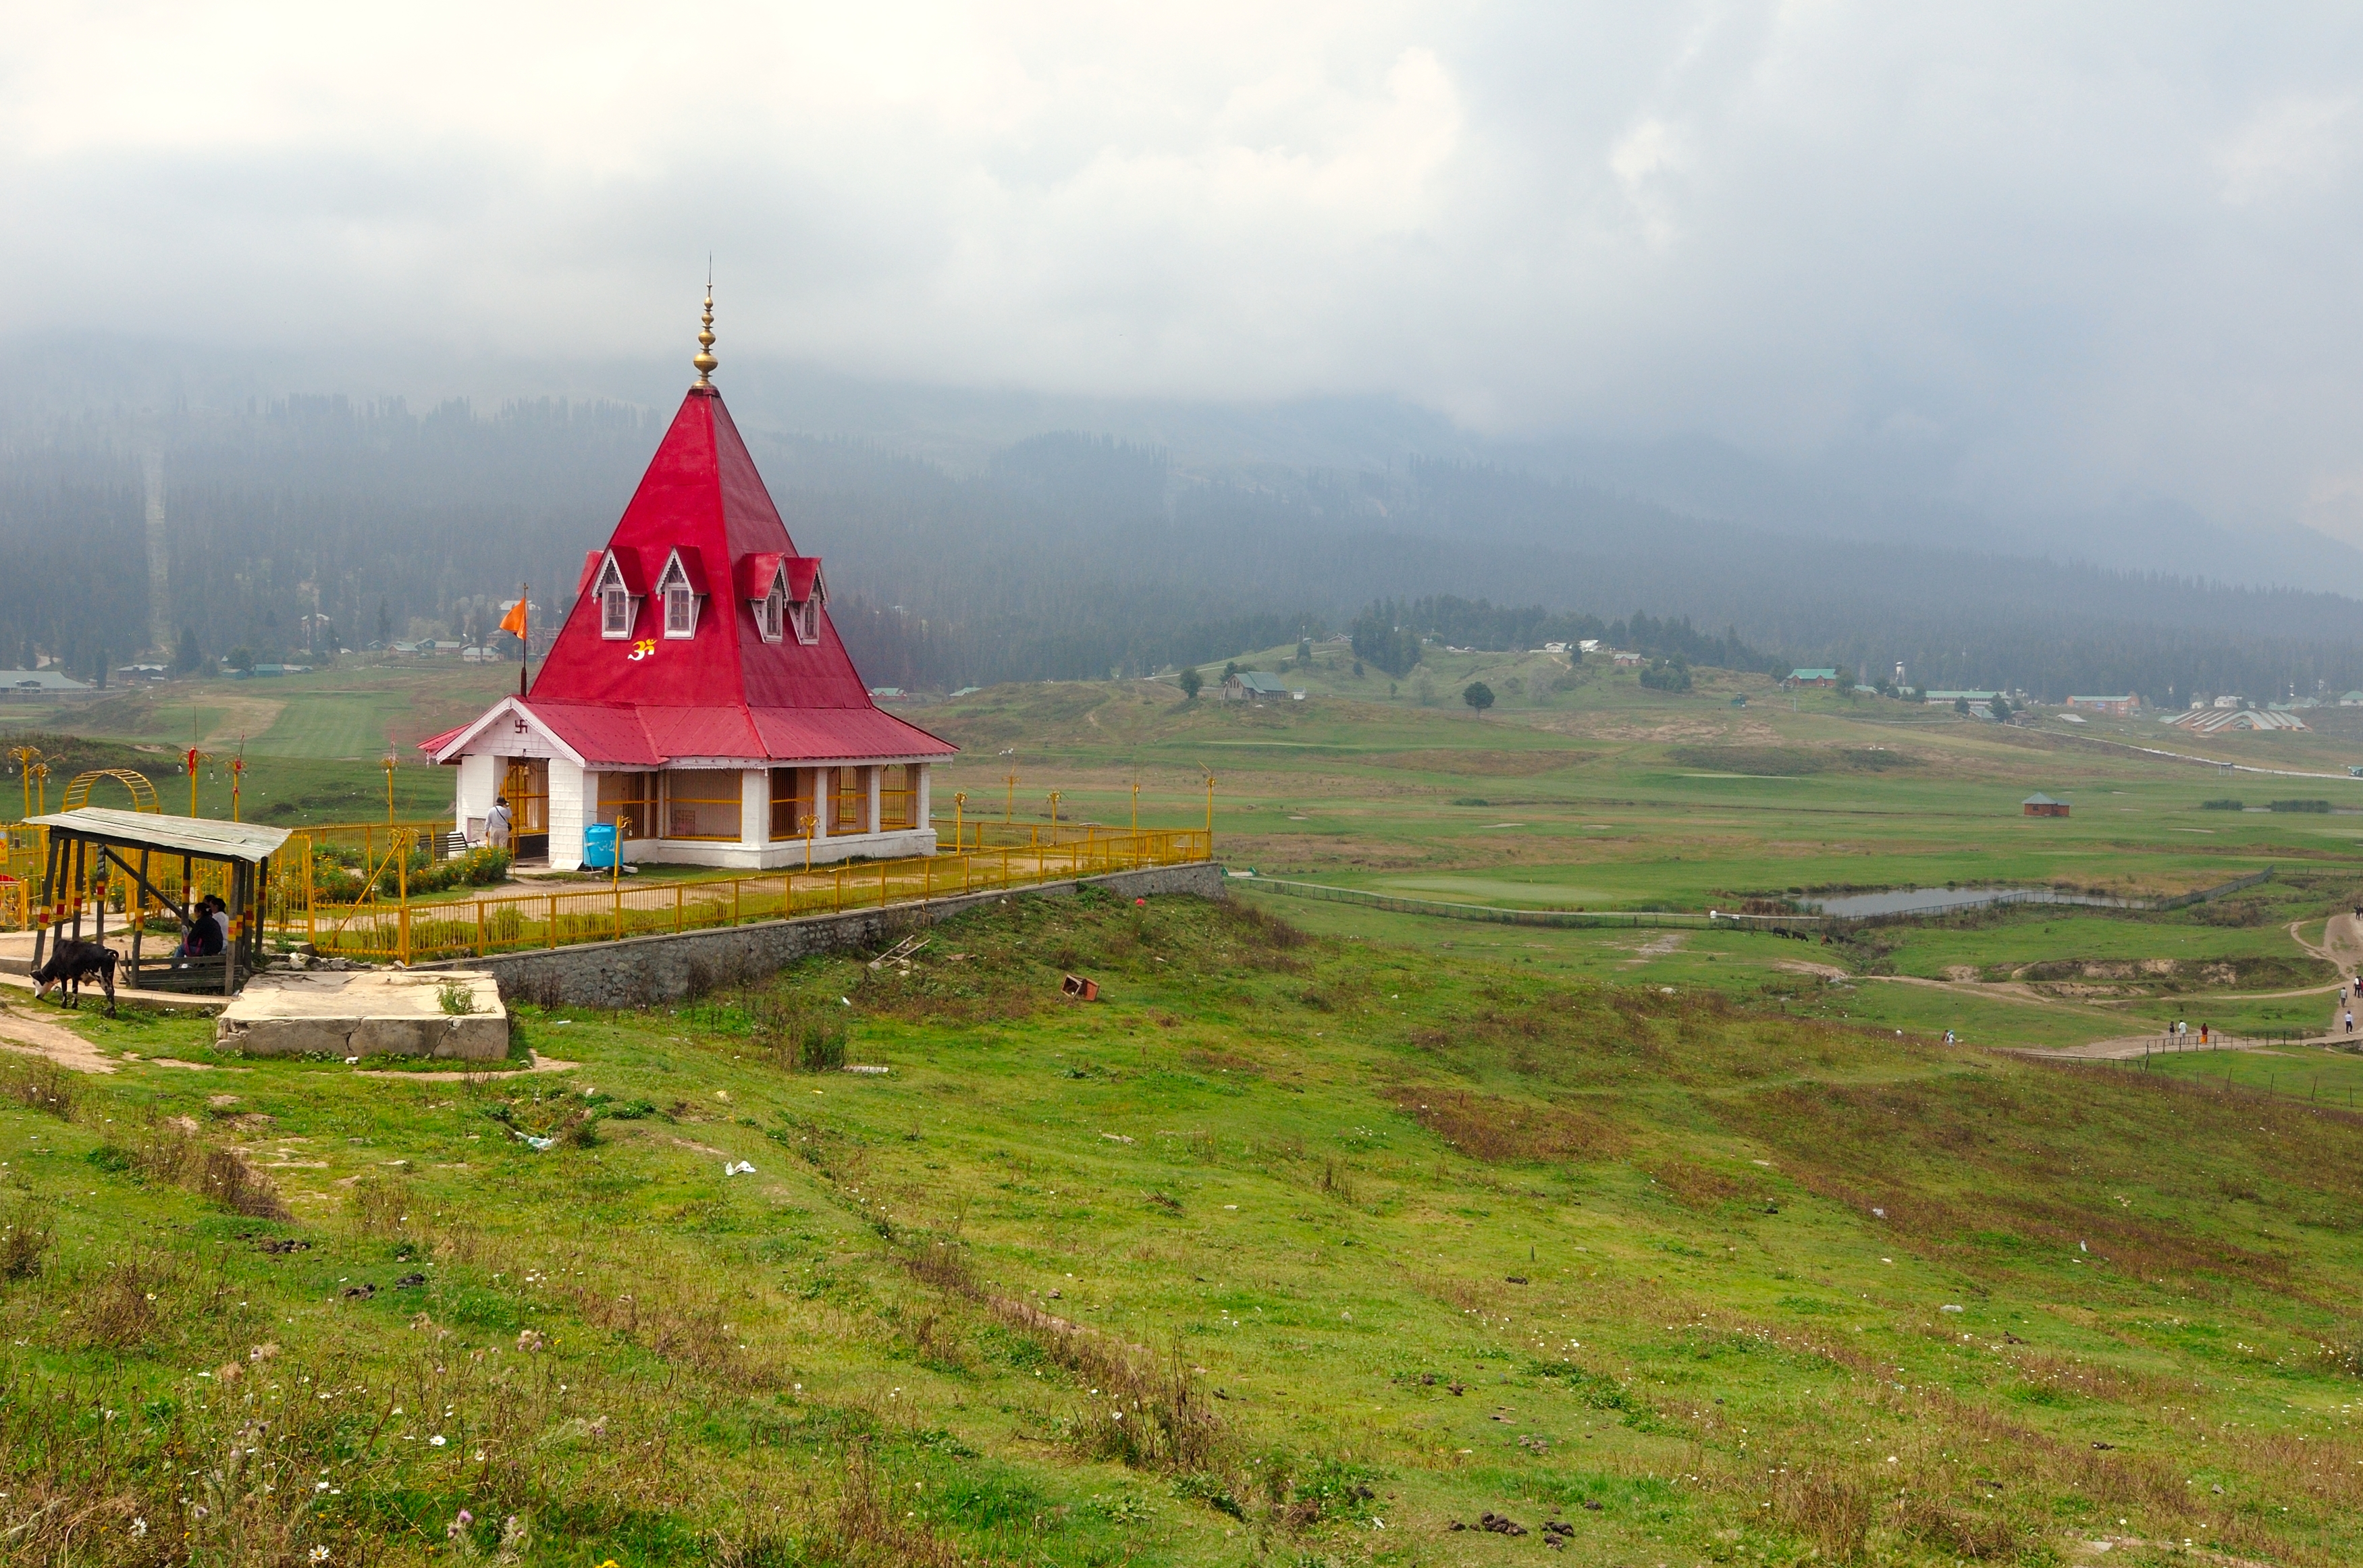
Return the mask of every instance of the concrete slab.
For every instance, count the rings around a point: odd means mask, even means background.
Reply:
[[[465,1060],[500,1060],[509,1054],[509,1020],[494,977],[485,971],[454,969],[432,971],[270,971],[251,978],[217,1021],[216,1042],[221,1048],[252,1055],[415,1056]],[[459,1014],[445,1010],[442,994],[449,988],[465,988],[472,1010]]]

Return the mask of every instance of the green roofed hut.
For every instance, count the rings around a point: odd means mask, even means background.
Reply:
[[[2034,817],[2068,817],[2070,813],[2069,803],[2039,792],[2026,798],[2023,802],[2023,814]]]

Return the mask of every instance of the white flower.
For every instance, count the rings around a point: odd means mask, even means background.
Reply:
[[[144,1517],[135,1517],[132,1525],[132,1533],[135,1538],[144,1538],[148,1530],[148,1524]]]
[[[308,1561],[316,1564],[327,1562],[330,1558],[330,1550],[324,1545],[316,1545],[309,1550]]]
[[[446,1445],[448,1440],[443,1436],[438,1434],[430,1437],[429,1441],[431,1445],[438,1448]]]

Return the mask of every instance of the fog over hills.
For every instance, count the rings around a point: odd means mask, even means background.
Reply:
[[[1732,635],[1765,655],[1878,671],[1901,659],[1923,683],[2143,690],[2159,701],[2227,690],[2262,699],[2363,684],[2363,552],[2301,529],[2237,533],[2156,501],[2080,514],[1991,513],[1836,461],[1805,471],[1708,441],[1498,443],[1396,399],[1309,398],[1265,405],[1076,397],[870,382],[749,357],[719,378],[799,542],[829,558],[839,618],[873,682],[937,689],[987,680],[1138,673],[1346,624],[1370,602],[1446,594],[1614,621],[1638,612]],[[105,341],[78,359],[20,342],[1,360],[0,542],[36,568],[0,586],[0,655],[12,660],[28,637],[81,667],[149,621],[142,572],[88,573],[91,548],[128,563],[142,558],[142,457],[161,454],[173,559],[171,616],[208,651],[288,646],[315,599],[348,645],[425,631],[464,636],[519,580],[563,603],[582,557],[617,516],[686,380],[662,363],[571,368],[384,365],[345,372],[344,386],[520,384],[574,396],[442,401],[274,390],[335,368]]]

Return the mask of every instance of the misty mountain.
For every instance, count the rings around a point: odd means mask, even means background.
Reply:
[[[2171,507],[2131,506],[2081,524],[2023,519],[2006,528],[1885,487],[1789,472],[1714,447],[1494,448],[1420,411],[1381,400],[1323,400],[1264,410],[860,385],[754,366],[727,392],[799,545],[828,558],[837,618],[871,682],[919,688],[1153,670],[1343,627],[1374,602],[1456,596],[1598,618],[1669,617],[1799,662],[1880,669],[1900,659],[1925,684],[2138,690],[2158,701],[2229,690],[2258,698],[2363,685],[2363,600],[2271,584],[2274,578],[2363,581],[2363,556],[2302,530],[2275,545],[2281,568],[2240,586],[2209,561],[2273,552]],[[76,397],[17,378],[0,421],[0,539],[16,569],[0,578],[0,662],[14,662],[28,641],[86,668],[104,649],[118,663],[149,642],[141,461],[161,457],[170,539],[170,618],[209,653],[300,649],[302,617],[317,607],[347,646],[419,631],[462,636],[522,580],[552,610],[569,602],[583,551],[606,536],[673,405],[549,398],[483,408],[456,398],[415,410],[402,398],[233,395],[261,371],[187,363],[145,370],[139,400],[103,397],[100,375]]]

